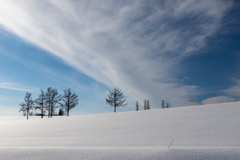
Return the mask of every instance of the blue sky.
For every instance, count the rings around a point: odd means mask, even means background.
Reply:
[[[97,1],[56,1],[52,0],[34,1],[2,0],[0,8],[0,103],[1,115],[19,115],[18,110],[27,90],[33,93],[33,98],[37,98],[41,88],[45,90],[49,87],[57,88],[60,93],[69,87],[79,95],[80,102],[77,108],[73,110],[70,114],[90,114],[112,112],[113,108],[106,104],[105,99],[108,91],[115,87],[120,88],[127,97],[128,106],[120,108],[117,111],[130,111],[135,109],[134,105],[137,100],[141,106],[145,99],[149,99],[152,107],[156,108],[160,107],[162,98],[175,107],[180,106],[227,102],[240,100],[240,61],[240,33],[239,29],[240,23],[240,4],[236,1],[207,0],[199,1],[195,0],[163,1],[107,1],[101,3]]]

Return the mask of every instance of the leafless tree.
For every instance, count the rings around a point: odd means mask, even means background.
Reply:
[[[30,92],[26,92],[26,93],[24,100],[25,101],[20,104],[21,107],[19,111],[20,113],[22,110],[23,114],[25,112],[27,115],[27,119],[28,121],[29,112],[32,108],[33,110],[34,105],[34,101],[32,100],[31,93]]]
[[[161,103],[163,109],[164,107],[165,109],[165,103],[163,99],[162,101],[162,105]]]
[[[114,112],[116,112],[116,107],[125,106],[127,105],[125,96],[123,94],[120,89],[116,88],[114,88],[113,91],[109,91],[109,94],[107,99],[106,97],[106,101],[109,105],[114,107]]]
[[[136,101],[136,111],[139,111],[139,108],[138,101]]]
[[[48,111],[48,117],[51,117],[51,119],[54,113],[55,108],[59,107],[58,104],[60,104],[61,99],[61,95],[59,95],[57,89],[53,89],[50,87],[49,87],[46,92],[45,97],[46,95],[46,104]]]
[[[148,101],[144,100],[144,110],[147,110],[147,102]]]
[[[149,110],[150,110],[150,101],[148,99],[146,102],[146,109]]]
[[[41,112],[41,118],[43,118],[43,116],[45,113],[46,106],[45,103],[46,98],[45,94],[43,90],[41,90],[41,92],[39,96],[35,101],[35,103],[38,105],[34,108],[37,109],[39,109]]]
[[[78,101],[79,101],[78,95],[77,95],[74,93],[72,93],[70,88],[64,91],[63,99],[62,99],[64,103],[63,105],[62,103],[63,108],[67,111],[67,116],[69,116],[69,111],[74,108],[74,107],[78,105]]]

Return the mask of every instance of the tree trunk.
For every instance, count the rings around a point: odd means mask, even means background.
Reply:
[[[51,117],[52,119],[53,108],[52,104],[51,107]]]
[[[114,97],[114,111],[116,114],[116,92],[115,90]]]
[[[27,110],[27,119],[28,121],[28,116],[29,112]]]
[[[41,114],[41,118],[43,118],[43,106],[42,104]]]
[[[68,106],[67,115],[68,117],[69,115],[69,108]]]
[[[68,106],[67,110],[68,108],[67,112],[67,116],[69,116],[70,105],[69,100],[70,97],[68,97]]]
[[[49,106],[48,111],[48,118],[50,118],[50,103],[49,105],[48,108]]]

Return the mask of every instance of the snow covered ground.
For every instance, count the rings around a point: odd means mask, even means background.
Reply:
[[[40,117],[31,117],[27,122],[26,117],[0,117],[0,159],[3,160],[14,159],[12,160],[27,159],[41,160],[50,159],[88,159],[93,160],[98,159],[103,160],[138,159],[142,160],[151,159],[174,159],[178,160],[185,159],[191,159],[198,160],[207,159],[211,160],[240,159],[240,102],[218,104],[164,109],[155,109],[146,111],[114,113],[65,117],[57,117],[40,119]]]

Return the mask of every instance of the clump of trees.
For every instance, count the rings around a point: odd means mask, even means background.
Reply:
[[[144,100],[144,110],[150,110],[150,101],[148,100]]]
[[[49,87],[46,92],[46,101],[45,101],[47,106],[48,112],[48,117],[51,117],[51,119],[56,108],[60,107],[62,98],[62,96],[58,94],[58,93],[57,89],[53,89],[50,87]]]
[[[162,100],[162,104],[161,105],[163,109],[166,108],[170,108],[170,104],[167,102],[165,106],[165,102],[166,101]]]
[[[150,101],[148,100],[144,100],[143,110],[150,110]],[[162,99],[162,104],[161,105],[163,109],[166,108],[170,108],[170,103],[167,102],[166,105],[164,99],[163,101]],[[139,111],[139,105],[137,100],[136,103],[136,111]]]
[[[46,91],[41,90],[41,92],[39,96],[36,100],[32,100],[32,95],[30,92],[26,92],[25,99],[24,97],[24,102],[20,104],[21,108],[20,108],[19,112],[23,112],[23,115],[27,115],[27,120],[29,116],[29,115],[33,115],[33,110],[40,110],[40,114],[34,114],[36,115],[40,115],[42,119],[46,112],[48,112],[48,118],[49,118],[55,115],[62,115],[67,114],[65,115],[69,116],[69,111],[76,107],[78,104],[79,98],[78,100],[78,95],[74,93],[72,93],[70,88],[65,90],[63,96],[62,95],[58,93],[57,89],[49,87]],[[60,108],[58,114],[55,113],[56,108]]]

